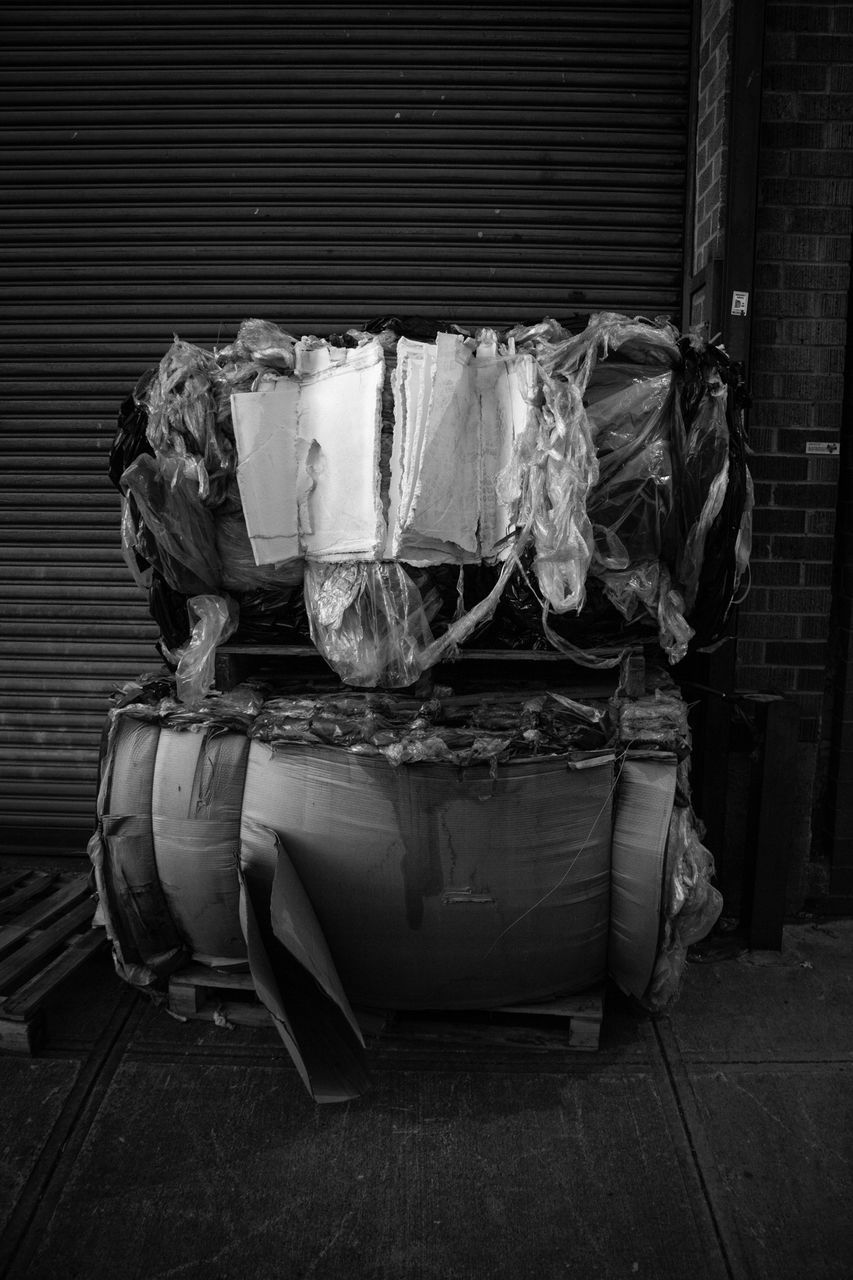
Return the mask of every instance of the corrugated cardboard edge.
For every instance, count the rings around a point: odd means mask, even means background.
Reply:
[[[240,867],[240,917],[247,945],[250,969],[258,997],[269,1012],[308,1092],[317,1103],[345,1102],[361,1096],[371,1084],[365,1062],[363,1038],[340,981],[317,918],[297,874],[274,831],[252,823],[252,839],[266,841],[268,854],[274,851],[276,868],[270,898],[265,902],[266,892],[261,879],[252,875],[250,868]]]

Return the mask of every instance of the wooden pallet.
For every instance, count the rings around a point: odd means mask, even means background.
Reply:
[[[270,1016],[258,998],[251,975],[246,971],[220,971],[194,962],[169,977],[167,1006],[170,1013],[180,1019],[212,1021],[220,1025],[271,1026]]]
[[[43,1011],[63,983],[106,943],[105,929],[90,927],[96,906],[86,874],[33,870],[0,872],[0,1049],[28,1053],[38,1046],[43,1027]]]
[[[220,1025],[271,1026],[270,1016],[257,997],[251,975],[247,972],[225,972],[213,970],[201,964],[190,964],[169,979],[168,1008],[170,1013],[179,1019],[213,1021]],[[563,1046],[574,1050],[595,1051],[599,1048],[605,989],[603,984],[579,994],[535,1003],[506,1006],[488,1011],[477,1010],[469,1015],[472,1022],[499,1015],[505,1022],[541,1020],[560,1032]],[[396,1019],[393,1012],[355,1008],[354,1014],[365,1035],[377,1036]],[[442,1028],[438,1034],[454,1035],[452,1024],[440,1022],[440,1012],[423,1015],[399,1015],[407,1024],[407,1034],[414,1039],[418,1037],[417,1023],[419,1018],[426,1034],[433,1034],[436,1027]],[[453,1014],[456,1031],[466,1016],[464,1012]]]

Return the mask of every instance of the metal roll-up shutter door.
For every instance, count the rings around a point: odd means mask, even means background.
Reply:
[[[0,537],[2,708],[0,727],[0,819],[7,848],[81,850],[92,823],[98,741],[112,687],[156,662],[154,625],[119,553],[119,501],[105,474],[117,409],[142,371],[159,360],[175,334],[206,346],[231,340],[241,319],[257,314],[298,332],[324,333],[384,315],[430,315],[468,325],[582,315],[601,309],[678,315],[685,193],[691,0],[565,2],[533,6],[49,5],[4,11],[2,48],[2,352],[4,371]]]

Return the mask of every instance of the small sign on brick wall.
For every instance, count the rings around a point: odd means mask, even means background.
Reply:
[[[813,455],[834,456],[839,454],[840,446],[837,442],[829,442],[807,441],[805,450],[807,455]]]
[[[734,291],[732,295],[731,314],[734,316],[747,316],[748,302],[749,296],[748,292]]]

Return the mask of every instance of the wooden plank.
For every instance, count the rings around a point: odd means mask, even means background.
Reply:
[[[89,898],[92,914],[95,908],[86,876],[78,876],[44,900],[18,916],[14,922],[0,927],[0,956],[6,955],[31,932],[49,924],[60,916],[68,909]]]
[[[62,952],[13,994],[0,1003],[0,1020],[28,1020],[66,979],[107,944],[105,929],[99,928],[73,938]]]
[[[604,1004],[604,986],[577,995],[561,997],[551,1001],[532,1004],[507,1006],[501,1012],[515,1013],[564,1019],[568,1035],[568,1043],[571,1048],[588,1051],[598,1051]]]
[[[32,937],[30,941],[24,943],[0,965],[0,994],[8,994],[37,969],[43,960],[49,956],[94,915],[95,904],[87,895],[87,901],[74,906],[57,922]]]
[[[26,869],[11,871],[8,870],[0,872],[0,894],[19,884],[26,878],[29,873]]]
[[[42,1038],[42,1018],[37,1014],[29,1020],[5,1020],[2,1015],[2,1008],[0,1008],[0,1049],[7,1052],[30,1053],[37,1047]]]
[[[174,974],[169,980],[168,1005],[170,1013],[180,1018],[237,1025],[267,1027],[271,1025],[269,1014],[256,995],[253,979],[248,971],[219,972],[199,964],[192,964]],[[250,999],[238,1001],[226,998],[238,992],[246,994]]]
[[[254,991],[254,985],[247,967],[241,969],[225,970],[214,969],[199,963],[192,963],[177,971],[170,979],[170,985],[175,984],[231,990]]]
[[[0,899],[0,916],[6,916],[18,914],[22,905],[34,897],[42,895],[50,888],[57,878],[59,872],[34,872],[34,878],[29,882],[7,896]]]
[[[224,1026],[228,1024],[244,1026],[269,1028],[273,1026],[270,1015],[264,1006],[260,1003],[229,1001],[210,997],[200,1003],[199,1007],[192,1013],[185,1013],[170,1006],[170,1011],[176,1016],[195,1021],[213,1022]]]

